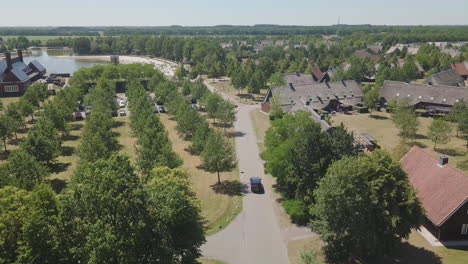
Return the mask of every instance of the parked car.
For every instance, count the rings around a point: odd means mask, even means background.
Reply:
[[[126,110],[124,109],[119,109],[118,114],[118,116],[126,116],[127,114]]]
[[[251,177],[250,180],[251,192],[256,193],[264,193],[264,188],[262,183],[262,179],[259,177]]]
[[[75,112],[74,115],[75,120],[78,121],[83,120],[84,118],[82,113],[80,112]]]

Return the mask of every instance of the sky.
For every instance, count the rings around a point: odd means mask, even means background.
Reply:
[[[232,25],[274,24],[289,25],[329,25],[336,24],[339,16],[342,24],[406,25],[468,25],[468,0],[446,0],[450,5],[446,7],[436,0],[228,0],[115,0],[21,0],[20,2],[12,0],[0,0],[0,26],[163,26],[174,25],[191,26]]]

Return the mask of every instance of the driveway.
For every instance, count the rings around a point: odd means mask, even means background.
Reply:
[[[243,210],[240,214],[227,228],[216,234],[207,238],[207,243],[202,246],[202,253],[204,257],[221,260],[231,264],[276,264],[274,263],[283,264],[288,263],[287,245],[282,236],[281,231],[273,206],[274,201],[270,195],[268,188],[265,188],[265,194],[256,194],[249,192],[243,197]],[[237,118],[235,125],[236,134],[239,135],[236,139],[236,147],[241,175],[240,179],[243,184],[249,184],[249,177],[256,176],[264,178],[264,172],[263,163],[260,159],[257,144],[257,139],[250,116],[250,112],[259,108],[256,106],[239,104]]]

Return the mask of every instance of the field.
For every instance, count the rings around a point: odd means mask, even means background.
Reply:
[[[336,126],[342,123],[349,129],[356,132],[365,132],[377,139],[379,145],[384,149],[392,152],[397,159],[401,158],[409,148],[409,146],[405,146],[400,143],[400,139],[398,135],[399,131],[391,120],[391,115],[387,113],[375,112],[373,118],[369,114],[349,115],[337,115],[332,118],[333,125]],[[442,154],[449,156],[449,163],[468,173],[468,167],[462,164],[468,164],[468,150],[466,147],[466,140],[456,137],[454,132],[450,142],[446,144],[437,144],[437,150],[433,149],[434,144],[427,136],[429,127],[433,118],[418,117],[420,125],[416,141],[414,143],[437,157]]]
[[[210,85],[214,86],[214,87],[220,91],[230,95],[231,97],[236,99],[238,101],[245,104],[256,104],[261,103],[268,90],[267,89],[263,89],[261,90],[259,95],[255,95],[249,94],[247,93],[247,89],[243,89],[239,95],[239,90],[238,90],[231,85],[231,81],[229,80],[222,81],[216,82],[211,82],[211,79],[205,79],[208,80]]]
[[[46,41],[50,39],[65,38],[70,37],[74,38],[79,36],[23,36],[25,37],[30,41],[34,40],[38,40],[45,44]],[[8,40],[10,38],[16,38],[20,36],[2,36],[0,35],[4,40]]]
[[[181,157],[184,162],[182,167],[190,173],[192,182],[192,186],[198,197],[201,202],[202,214],[206,220],[207,231],[207,235],[213,234],[225,228],[242,210],[242,198],[240,193],[231,190],[221,191],[214,188],[217,182],[217,178],[215,173],[210,173],[205,171],[199,167],[201,163],[200,157],[190,154],[187,149],[191,143],[184,140],[178,136],[176,129],[176,121],[172,120],[169,115],[164,114],[159,117],[169,134],[169,137],[173,145],[174,151]],[[239,180],[239,173],[237,169],[233,171],[221,173],[221,180],[228,184],[232,185],[233,190],[236,188],[236,184]]]

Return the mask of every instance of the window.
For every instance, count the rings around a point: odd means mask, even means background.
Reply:
[[[463,223],[462,228],[461,234],[466,234],[464,235],[468,234],[468,224],[464,224]]]
[[[4,85],[4,91],[7,93],[11,93],[20,91],[19,90],[19,89],[17,85],[6,85],[5,87]]]

